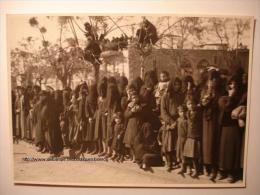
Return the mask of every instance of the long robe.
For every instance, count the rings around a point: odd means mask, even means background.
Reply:
[[[51,153],[56,154],[62,152],[63,148],[63,143],[61,131],[59,123],[59,110],[57,110],[55,106],[56,106],[55,102],[51,99],[49,102],[42,107],[41,112],[43,128],[45,135],[45,141],[48,148]]]
[[[219,99],[220,115],[219,120],[221,128],[219,151],[219,168],[223,170],[234,170],[240,168],[241,143],[242,139],[242,133],[238,125],[238,123],[236,119],[232,119],[231,117],[231,113],[233,109],[237,106],[238,102],[238,98],[234,97],[233,97],[224,96]]]
[[[44,118],[45,118],[44,114],[42,110],[43,108],[43,103],[39,101],[34,105],[34,115],[35,131],[35,139],[34,141],[36,146],[41,146],[43,145],[45,140],[44,135]]]
[[[157,166],[162,165],[162,159],[160,151],[160,148],[157,141],[157,136],[152,127],[151,124],[147,123],[143,123],[143,124],[134,141],[134,148],[135,156],[136,160],[140,162],[140,163],[144,163],[149,166]]]
[[[21,137],[23,140],[26,136],[26,112],[25,101],[25,97],[23,94],[20,98],[20,115],[21,119],[20,117],[21,129]]]
[[[142,111],[136,112],[131,112],[131,108],[129,107],[128,106],[124,114],[125,115],[125,119],[128,121],[127,124],[127,125],[124,138],[123,141],[127,148],[128,147],[133,147],[135,138],[137,136],[138,132],[140,129],[142,122]]]
[[[91,123],[88,119],[87,121],[87,128],[86,141],[94,141],[95,125],[95,114],[97,105],[92,103],[87,99],[86,98],[85,110],[86,114],[86,118],[89,119],[90,118],[92,119]]]
[[[167,125],[171,125],[171,124],[175,123],[178,117],[178,112],[177,107],[181,105],[183,103],[184,97],[182,93],[177,93],[171,96],[170,96],[169,92],[162,97],[161,106],[161,118],[164,124],[160,129],[159,134],[159,136],[162,142],[162,151],[163,153],[167,152],[171,152],[175,150],[176,149],[177,135],[177,128],[171,129],[167,128]]]
[[[96,140],[101,139],[105,141],[106,140],[107,130],[107,116],[105,116],[106,106],[105,100],[103,99],[98,99],[98,108],[95,115],[96,117],[95,121],[95,125],[94,140]]]
[[[71,104],[73,105],[70,105],[68,112],[69,129],[69,143],[72,144],[74,142],[77,130],[78,125],[79,123],[77,115],[78,117],[78,102],[76,101]]]
[[[79,131],[76,133],[78,134],[77,141],[78,144],[82,143],[84,141],[88,141],[88,139],[87,124],[88,118],[86,116],[86,97],[84,97],[79,98],[79,103],[78,120],[79,121],[78,128],[75,130]]]
[[[15,101],[15,123],[16,121],[15,128],[15,136],[17,137],[21,137],[21,113],[20,108],[21,110],[20,99],[18,95],[17,94]]]
[[[213,96],[209,98],[205,104],[201,104],[203,105],[203,118],[202,139],[202,159],[204,164],[209,164],[207,165],[215,164],[217,160],[218,151],[219,133],[219,123],[218,125],[219,110],[218,103],[219,97],[216,93],[213,98]],[[206,94],[207,96],[206,91],[202,91],[202,99]]]

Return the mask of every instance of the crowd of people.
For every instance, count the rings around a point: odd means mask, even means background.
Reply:
[[[160,72],[157,80],[157,71],[147,71],[143,79],[138,77],[129,82],[127,78],[123,76],[118,78],[110,77],[101,79],[97,85],[95,81],[83,82],[74,89],[67,87],[62,90],[55,90],[48,86],[44,90],[37,86],[18,86],[12,92],[13,135],[15,144],[22,139],[35,145],[38,152],[50,154],[57,157],[63,155],[63,150],[68,149],[71,158],[79,158],[85,154],[101,156],[116,162],[132,161],[145,171],[152,171],[153,166],[164,166],[169,173],[176,168],[181,176],[188,174],[195,179],[203,174],[213,181],[228,178],[232,184],[242,178],[244,150],[247,95],[247,74],[240,68],[228,77],[223,77],[220,71],[213,69],[202,72],[199,82],[195,82],[192,76],[186,76],[182,78],[172,78],[167,71]]]

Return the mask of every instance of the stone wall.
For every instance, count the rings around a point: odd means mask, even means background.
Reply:
[[[219,50],[193,49],[179,50],[181,49],[153,49],[150,55],[144,58],[143,64],[146,71],[153,69],[155,64],[158,73],[164,70],[168,71],[172,77],[180,76],[179,77],[190,74],[194,77],[195,81],[199,79],[199,68],[207,66],[214,66],[219,68],[228,70],[230,73],[235,68],[241,65],[247,72],[249,61],[249,50],[246,49],[234,51]],[[131,80],[135,78],[140,75],[141,71],[141,60],[140,55],[137,49],[133,47],[130,47],[128,56],[129,62],[129,79]],[[235,61],[234,59],[237,54],[238,57]],[[232,63],[229,63],[231,59]],[[189,74],[187,70],[191,72]]]

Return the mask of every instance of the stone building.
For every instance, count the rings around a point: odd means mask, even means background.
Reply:
[[[173,77],[177,76],[192,75],[196,82],[199,78],[199,74],[200,70],[206,67],[213,66],[220,69],[224,70],[230,73],[240,66],[244,68],[246,72],[248,71],[249,59],[249,49],[241,49],[229,51],[225,49],[152,49],[151,54],[144,58],[143,62],[144,72],[152,69],[156,68],[157,72],[164,70],[168,71]],[[140,75],[141,71],[141,60],[140,55],[136,48],[133,47],[128,50],[129,79],[131,80]]]

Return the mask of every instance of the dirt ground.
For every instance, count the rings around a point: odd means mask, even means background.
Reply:
[[[14,179],[17,183],[30,182],[36,183],[67,184],[75,184],[85,186],[94,186],[99,184],[107,186],[108,185],[124,185],[128,186],[130,185],[137,186],[141,185],[150,186],[154,185],[156,186],[174,184],[209,184],[218,186],[218,184],[229,184],[227,180],[216,181],[216,183],[211,182],[208,177],[203,175],[196,179],[191,178],[188,174],[183,177],[177,173],[180,169],[174,170],[170,173],[166,171],[165,167],[153,167],[153,172],[147,172],[141,169],[134,163],[129,161],[125,161],[122,163],[114,162],[110,160],[107,161],[99,158],[98,161],[90,161],[94,157],[98,158],[98,156],[89,155],[85,155],[85,159],[91,159],[87,161],[73,161],[69,160],[57,161],[27,161],[23,158],[32,158],[30,157],[45,159],[49,157],[49,154],[43,154],[36,151],[33,145],[21,141],[19,144],[14,144]],[[64,150],[64,157],[68,157],[68,150]],[[232,185],[242,184],[242,180],[238,182]]]

